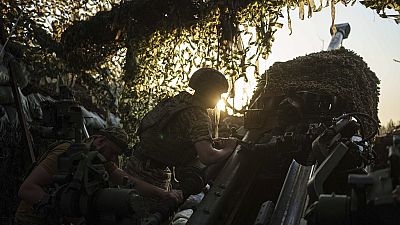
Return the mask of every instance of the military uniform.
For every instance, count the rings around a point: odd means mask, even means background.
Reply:
[[[183,166],[197,159],[197,153],[194,144],[199,141],[206,140],[212,142],[211,121],[205,108],[192,95],[187,92],[182,92],[173,97],[165,99],[161,102],[143,118],[138,131],[140,138],[139,146],[135,151],[133,156],[129,159],[126,167],[126,171],[134,176],[137,176],[150,183],[166,190],[170,190],[171,171],[168,169],[177,166]]]
[[[57,174],[58,157],[69,149],[71,143],[64,142],[64,143],[58,145],[54,148],[44,154],[39,161],[38,167],[39,165],[43,168],[52,176]],[[40,225],[47,224],[46,219],[36,214],[33,209],[31,205],[22,200],[16,212],[15,221],[17,225]],[[126,133],[121,134],[118,128],[109,128],[100,131],[99,134],[105,136],[111,140],[118,145],[122,149],[126,147],[127,138],[125,137]],[[119,167],[113,162],[109,161],[104,164],[105,169],[110,175]],[[83,218],[63,218],[66,224],[78,224]],[[91,137],[84,142],[88,149],[93,150],[94,146],[92,144],[95,137]],[[47,187],[43,187],[44,189]]]

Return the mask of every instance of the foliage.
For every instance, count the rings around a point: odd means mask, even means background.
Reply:
[[[361,1],[361,3],[370,8],[376,10],[376,11],[381,17],[386,18],[393,18],[396,22],[398,25],[400,22],[400,15],[398,14],[388,14],[386,13],[387,9],[391,9],[396,11],[399,12],[400,10],[400,2],[395,0],[363,0],[365,1]]]
[[[205,66],[215,67],[225,73],[229,79],[232,91],[238,78],[246,79],[246,69],[250,68],[254,69],[256,78],[261,76],[257,61],[268,58],[275,31],[283,25],[278,20],[287,8],[288,27],[292,27],[288,11],[299,7],[299,17],[303,19],[306,11],[309,17],[323,7],[331,6],[333,25],[337,0],[276,0],[272,1],[262,0],[90,0],[2,0],[0,4],[0,43],[4,44],[9,39],[5,50],[26,61],[30,69],[31,81],[22,93],[39,92],[55,97],[59,84],[66,84],[75,90],[77,99],[88,109],[104,114],[108,111],[121,115],[125,127],[134,143],[136,126],[143,115],[163,97],[172,95],[185,89],[189,76],[194,69]],[[17,201],[17,191],[23,172],[20,166],[25,161],[22,155],[24,147],[11,145],[9,149],[3,148],[5,155],[1,155],[3,166],[0,170],[8,187],[4,186],[0,187],[3,192],[0,217],[0,224],[11,223]],[[399,4],[394,0],[364,0],[364,4],[368,7],[375,9],[384,17],[389,16],[382,12],[386,8],[392,8],[399,12]],[[346,5],[355,1],[342,0]],[[398,21],[398,14],[391,17]],[[11,131],[8,135],[17,138]],[[13,173],[9,173],[9,168],[13,168]],[[231,91],[230,98],[235,93]]]
[[[59,84],[68,84],[77,91],[77,98],[88,108],[104,114],[108,110],[121,116],[128,131],[133,137],[137,124],[141,117],[161,99],[185,89],[189,76],[194,69],[204,66],[216,67],[229,77],[232,90],[236,80],[243,77],[246,81],[246,69],[252,67],[255,72],[255,77],[259,77],[258,59],[266,59],[269,54],[274,32],[283,25],[277,20],[284,15],[282,11],[286,5],[288,10],[299,7],[299,18],[304,18],[305,11],[309,17],[323,7],[330,6],[334,17],[336,0],[323,0],[316,2],[312,0],[279,0],[275,1],[259,0],[246,1],[202,0],[144,0],[140,1],[98,0],[61,1],[57,0],[9,0],[0,2],[1,23],[0,37],[2,44],[12,32],[7,50],[27,61],[31,68],[32,80],[29,89],[55,95]],[[381,10],[388,6],[398,10],[398,4],[393,1],[370,1],[364,1],[366,6]],[[355,1],[342,0],[347,5]],[[287,17],[290,28],[291,17]],[[15,33],[11,31],[15,25]]]
[[[189,77],[195,68],[206,67],[213,67],[226,74],[229,79],[232,88],[236,79],[246,76],[245,72],[247,67],[257,67],[256,60],[262,56],[266,58],[270,50],[272,38],[278,24],[277,20],[281,9],[279,5],[265,1],[252,4],[239,13],[235,8],[218,8],[207,15],[203,21],[184,29],[176,29],[169,33],[161,31],[154,33],[148,41],[136,44],[135,59],[138,64],[134,80],[127,80],[123,94],[121,108],[128,107],[123,110],[126,121],[131,121],[129,130],[133,129],[139,119],[162,98],[176,93],[185,89]],[[257,31],[257,37],[250,37],[254,34],[249,31],[248,27],[255,27]],[[242,36],[250,36],[247,43],[243,43]],[[255,53],[249,54],[252,46],[257,46]]]
[[[379,132],[380,135],[383,135],[391,133],[395,130],[398,129],[400,129],[400,121],[394,122],[391,118],[387,124],[380,127]]]

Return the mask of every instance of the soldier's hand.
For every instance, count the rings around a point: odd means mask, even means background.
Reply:
[[[222,148],[226,148],[235,149],[235,148],[237,145],[237,139],[232,137],[228,137],[230,138],[218,138],[214,139],[214,142],[217,143],[218,147]]]
[[[164,200],[171,199],[178,203],[184,202],[183,201],[183,192],[180,190],[170,190],[172,191],[167,191],[162,195],[162,199]]]
[[[223,148],[223,138],[214,138],[213,141],[213,147],[217,149],[219,149]]]

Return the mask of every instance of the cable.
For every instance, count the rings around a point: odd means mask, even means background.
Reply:
[[[368,141],[372,139],[378,132],[379,129],[379,125],[377,121],[369,115],[365,113],[357,112],[353,112],[344,114],[343,115],[338,117],[338,119],[341,119],[345,117],[352,116],[356,118],[358,120],[357,116],[361,116],[370,120],[371,121],[372,121],[376,128],[371,134],[366,137],[363,137],[362,143],[363,142]],[[364,129],[365,126],[364,125],[362,121],[363,120],[359,120],[360,124],[363,127],[360,129]],[[365,131],[360,131],[363,132]]]
[[[361,118],[360,120],[359,116],[355,115],[353,117],[359,122],[360,126],[360,131],[362,139],[365,139],[365,130],[364,123],[362,123]]]

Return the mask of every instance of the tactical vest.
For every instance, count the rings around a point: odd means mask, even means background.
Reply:
[[[164,164],[168,166],[176,166],[183,165],[196,158],[198,156],[194,146],[190,140],[184,140],[177,135],[168,133],[166,129],[177,117],[182,112],[190,108],[197,108],[200,110],[205,110],[198,106],[194,105],[189,102],[180,100],[181,95],[189,95],[188,93],[182,92],[177,96],[165,99],[161,102],[143,118],[138,131],[140,138],[140,144],[138,153]]]
[[[31,173],[40,163],[46,159],[48,155],[56,150],[58,146],[65,144],[71,145],[75,142],[68,140],[60,140],[62,141],[57,141],[51,144],[47,150],[38,158],[38,160],[31,164],[27,172],[24,176],[24,181]],[[93,137],[90,137],[90,138],[84,141],[84,142],[90,149],[91,145],[92,147]]]

